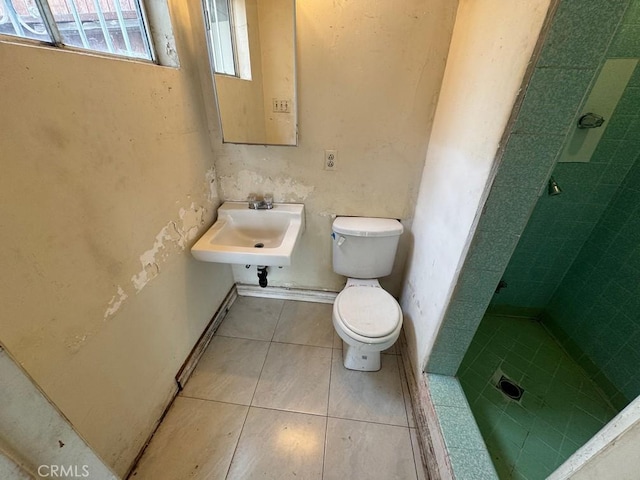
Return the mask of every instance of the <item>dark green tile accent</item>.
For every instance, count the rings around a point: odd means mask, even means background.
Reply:
[[[631,165],[626,165],[611,164],[607,168],[602,174],[602,178],[600,178],[600,183],[604,185],[620,185],[631,168]]]
[[[590,163],[595,164],[600,164],[602,163],[607,164],[611,162],[617,149],[618,149],[622,142],[622,138],[617,139],[609,138],[608,134],[610,125],[595,150],[591,158]],[[629,129],[629,125],[626,125],[625,132]],[[618,129],[623,127],[614,127]]]
[[[614,113],[614,117],[623,116],[637,116],[640,109],[640,87],[627,86],[622,96]]]
[[[609,119],[605,119],[605,127],[606,129],[602,138],[596,150],[597,151],[600,144],[607,141],[622,140],[627,132],[635,117],[635,113],[626,114],[626,115],[621,112],[617,112]],[[594,163],[595,152],[590,161]],[[621,101],[620,105],[623,105]]]
[[[633,73],[631,78],[629,81],[628,85],[631,86],[636,87],[640,86],[640,66],[637,66]],[[640,10],[640,3],[636,2],[634,2],[635,8],[636,10]]]
[[[503,305],[497,304],[493,304],[488,307],[487,312],[488,314],[492,314],[506,316],[529,318],[535,318],[541,314],[544,310],[537,308],[528,308],[517,306]]]
[[[613,156],[610,163],[615,164],[631,165],[635,163],[640,152],[640,141],[637,136],[630,138],[627,134],[627,137],[620,145]]]

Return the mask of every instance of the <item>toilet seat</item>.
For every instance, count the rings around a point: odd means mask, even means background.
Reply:
[[[340,322],[345,329],[353,333],[355,338],[362,337],[373,340],[389,336],[397,329],[402,317],[400,307],[395,299],[381,287],[361,286],[351,286],[343,290],[336,299],[334,312],[339,316]]]

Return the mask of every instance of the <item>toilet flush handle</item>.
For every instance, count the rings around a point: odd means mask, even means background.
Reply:
[[[340,236],[338,239],[337,245],[340,246],[346,241],[346,238],[344,236]]]

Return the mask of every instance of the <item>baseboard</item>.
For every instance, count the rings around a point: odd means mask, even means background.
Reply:
[[[195,368],[198,362],[230,307],[237,298],[237,292],[235,284],[230,290],[212,318],[194,347],[176,375],[176,380],[177,386],[170,391],[167,398],[163,412],[156,422],[151,432],[143,446],[125,474],[123,478],[128,479],[142,457],[158,428],[166,416],[174,401]]]
[[[299,301],[333,304],[338,293],[329,291],[293,288],[270,286],[264,288],[254,285],[236,284],[237,294],[241,296],[268,298]]]
[[[200,359],[210,342],[215,332],[220,325],[225,316],[238,296],[238,292],[235,284],[229,292],[212,318],[206,328],[182,366],[176,375],[176,381],[178,385],[178,389],[182,390],[188,379],[197,365]]]
[[[418,440],[423,467],[426,473],[425,477],[431,480],[451,480],[455,479],[434,406],[432,402],[424,374],[416,380],[405,338],[401,335],[399,341],[399,345],[410,394],[418,436]]]

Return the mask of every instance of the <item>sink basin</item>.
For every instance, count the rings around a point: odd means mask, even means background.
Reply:
[[[212,226],[196,243],[191,250],[193,256],[197,259],[203,261],[222,263],[269,266],[287,266],[291,264],[291,258],[294,248],[304,229],[304,204],[275,204],[271,210],[253,210],[248,208],[247,202],[224,202],[218,210],[218,219]]]

